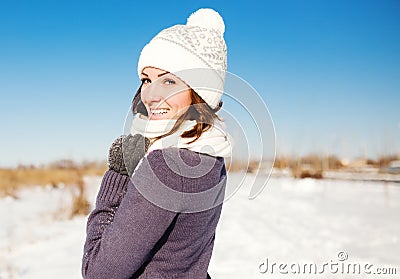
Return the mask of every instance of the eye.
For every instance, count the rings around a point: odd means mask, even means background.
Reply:
[[[176,82],[174,80],[170,79],[165,79],[164,82],[164,84],[169,85],[176,84]]]
[[[142,78],[141,80],[142,84],[147,84],[151,83],[151,80],[148,78]]]

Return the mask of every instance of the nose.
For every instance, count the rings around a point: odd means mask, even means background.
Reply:
[[[153,83],[142,90],[141,94],[142,96],[142,101],[149,105],[153,105],[152,104],[161,102],[163,100],[162,96],[158,93],[157,86],[154,86]]]

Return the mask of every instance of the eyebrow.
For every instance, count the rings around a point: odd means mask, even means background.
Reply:
[[[164,72],[166,73],[162,73],[157,76],[160,77],[169,73],[170,72]]]
[[[169,73],[170,72],[166,72],[159,74],[158,77],[160,77]],[[146,76],[147,78],[148,76],[149,75],[143,72],[141,72],[141,74]]]

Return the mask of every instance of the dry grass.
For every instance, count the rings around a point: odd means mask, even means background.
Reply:
[[[78,215],[87,215],[90,210],[90,204],[86,198],[84,181],[83,180],[84,176],[96,176],[103,175],[107,168],[106,163],[104,162],[90,162],[79,165],[71,161],[64,160],[62,161],[55,162],[47,166],[38,168],[32,167],[23,167],[23,166],[13,169],[0,169],[0,197],[9,196],[16,198],[18,198],[17,191],[23,187],[36,186],[47,186],[58,187],[62,185],[69,187],[71,187],[72,199],[72,204],[68,206],[69,213],[67,217],[72,218]]]
[[[324,156],[316,154],[310,154],[310,155],[298,157],[282,156],[276,156],[273,167],[276,169],[288,169],[291,171],[291,175],[296,178],[307,178],[307,177],[319,179],[324,178],[324,171],[333,171],[337,170],[350,171],[354,171],[356,167],[360,169],[365,168],[375,168],[379,169],[379,172],[386,172],[385,168],[392,162],[400,159],[400,155],[392,155],[382,156],[376,159],[364,158],[366,159],[356,159],[352,161],[342,160],[335,155]],[[257,161],[249,161],[251,162],[244,161],[227,162],[227,169],[233,172],[240,171],[246,171],[253,174],[258,168],[264,168],[266,164],[262,164],[259,166]]]
[[[313,154],[305,156],[296,158],[285,156],[277,157],[275,161],[274,168],[281,169],[290,169],[293,177],[298,178],[312,178],[319,179],[323,178],[323,172],[327,170],[336,170],[341,169],[345,167],[342,163],[340,159],[335,156],[321,156]]]
[[[241,161],[237,160],[235,162],[231,162],[227,160],[226,161],[226,167],[227,171],[234,172],[242,172],[242,171],[250,173],[254,173],[259,169],[261,169],[265,168],[264,163],[257,160],[245,160]]]
[[[86,197],[84,183],[82,179],[76,184],[76,190],[73,195],[72,199],[72,203],[70,212],[69,217],[72,218],[75,216],[82,215],[87,215],[90,211],[90,204],[87,199]]]
[[[91,162],[89,163],[85,163],[81,165],[73,164],[65,165],[67,164],[54,163],[48,166],[41,167],[37,168],[33,167],[20,167],[13,169],[0,169],[0,197],[9,196],[13,196],[16,197],[17,190],[23,187],[34,186],[46,186],[50,185],[53,187],[57,187],[62,184],[67,186],[76,185],[80,185],[82,182],[83,176],[88,175],[103,175],[106,170],[106,163],[95,163]]]
[[[311,155],[309,156],[303,157],[291,162],[289,166],[292,172],[292,176],[296,178],[312,178],[319,179],[323,178],[323,174],[325,159],[315,155]]]
[[[246,162],[242,161],[244,162],[237,161],[233,162],[227,160],[226,163],[226,170],[232,172],[236,172],[244,170],[246,170],[248,166],[247,166]]]
[[[400,160],[400,155],[386,155],[388,156],[383,156],[378,159],[377,161],[371,160],[368,162],[372,165],[377,166],[382,168],[383,167],[388,167],[391,162],[393,161]]]

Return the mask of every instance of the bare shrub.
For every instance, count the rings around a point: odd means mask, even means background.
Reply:
[[[82,215],[86,216],[90,211],[90,204],[86,197],[85,189],[82,175],[76,186],[76,191],[73,192],[72,203],[71,207],[70,216],[68,217],[72,218],[76,216],[80,216]]]
[[[279,169],[284,169],[288,168],[291,164],[292,160],[290,157],[280,156],[282,157],[276,157],[275,159],[274,166],[272,167]]]
[[[299,175],[299,178],[307,178],[322,179],[323,177],[322,171],[320,170],[315,171],[306,170],[302,170]]]
[[[260,166],[259,167],[259,162],[257,161],[250,161],[247,167],[246,171],[249,173],[254,173],[258,170]]]
[[[293,178],[309,178],[322,179],[323,177],[323,160],[319,157],[315,155],[307,155],[309,156],[298,158],[297,160],[293,160],[290,164],[290,168],[292,173]]]
[[[393,161],[400,160],[400,156],[394,155],[389,155],[385,156],[381,156],[378,160],[379,167],[388,167],[391,162]]]
[[[324,165],[324,169],[329,170],[333,170],[342,169],[344,166],[342,162],[337,156],[332,155],[324,158],[322,158],[322,159],[325,164]]]

